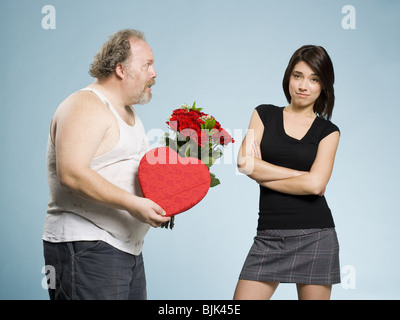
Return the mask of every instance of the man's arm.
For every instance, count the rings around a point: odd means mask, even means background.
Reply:
[[[161,216],[165,213],[161,207],[149,199],[138,197],[112,184],[90,168],[90,162],[95,156],[98,149],[102,147],[102,143],[110,134],[114,118],[110,116],[110,110],[95,97],[81,93],[68,98],[58,109],[53,120],[52,135],[56,150],[57,160],[57,173],[62,185],[71,189],[85,198],[108,206],[126,210],[137,219],[152,226],[156,227],[171,218]]]

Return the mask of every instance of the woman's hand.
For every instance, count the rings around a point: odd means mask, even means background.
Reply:
[[[252,156],[255,158],[262,160],[261,152],[259,144],[258,145],[257,141],[254,141],[252,145]]]

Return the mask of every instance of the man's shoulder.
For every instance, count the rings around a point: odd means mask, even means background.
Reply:
[[[99,109],[108,109],[106,105],[104,103],[97,95],[92,92],[88,90],[81,90],[73,93],[65,99],[62,103],[63,104],[79,107],[80,106],[87,108],[97,108],[100,106],[105,107]]]
[[[54,124],[74,127],[77,126],[89,126],[94,124],[99,128],[108,128],[113,124],[114,118],[111,111],[94,93],[87,91],[77,91],[68,96],[58,107],[54,115],[53,120]]]
[[[90,116],[109,117],[111,114],[109,109],[104,103],[101,99],[92,92],[86,90],[84,91],[78,91],[73,93],[69,96],[59,105],[58,110],[62,113],[66,112],[71,113],[78,114],[81,116]]]

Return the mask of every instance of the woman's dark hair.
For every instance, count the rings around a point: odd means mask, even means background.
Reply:
[[[289,85],[290,77],[296,64],[302,61],[308,64],[311,69],[318,75],[321,83],[321,93],[314,105],[314,112],[318,114],[319,116],[329,120],[331,118],[334,105],[335,96],[334,95],[334,70],[332,62],[328,54],[324,48],[320,46],[306,45],[298,49],[293,55],[290,60],[284,75],[283,82],[283,89],[286,97],[289,103],[291,102],[291,97],[289,91]]]

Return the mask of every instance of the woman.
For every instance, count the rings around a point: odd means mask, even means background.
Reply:
[[[332,172],[340,135],[338,127],[328,120],[331,118],[334,102],[334,72],[331,59],[323,47],[307,45],[300,48],[293,55],[285,72],[283,83],[284,92],[289,103],[288,107],[278,107],[271,105],[261,105],[256,108],[251,118],[248,131],[239,151],[238,160],[238,169],[260,184],[260,207],[257,234],[243,267],[235,292],[234,299],[269,299],[272,295],[280,282],[296,283],[299,299],[330,299],[331,285],[340,282],[339,249],[332,216],[323,194]]]

